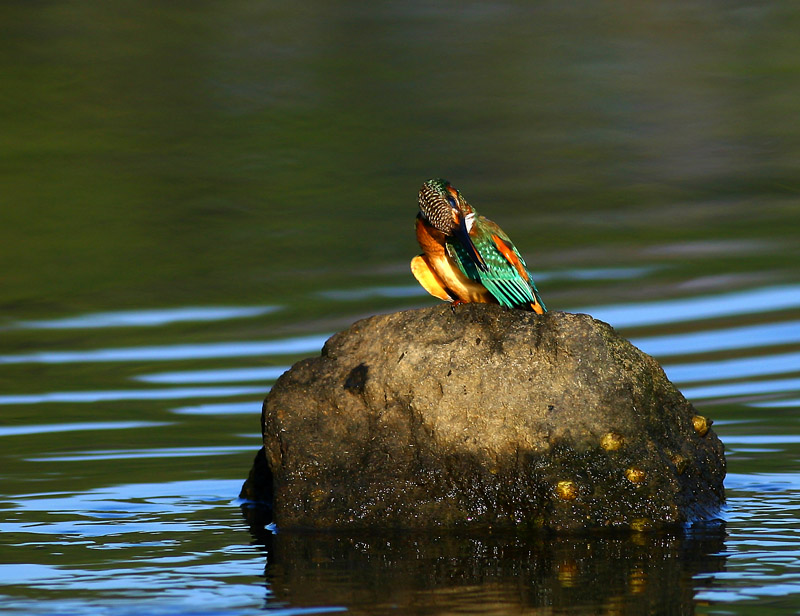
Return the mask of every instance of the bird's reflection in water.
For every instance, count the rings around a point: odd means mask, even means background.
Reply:
[[[348,535],[331,533],[257,532],[257,538],[267,551],[266,575],[269,607],[330,609],[343,608],[358,614],[403,613],[546,614],[692,614],[695,610],[694,594],[699,588],[698,576],[713,585],[713,574],[724,569],[724,526],[718,524],[680,533],[576,536],[522,536],[503,534],[462,535],[456,534],[418,534]]]

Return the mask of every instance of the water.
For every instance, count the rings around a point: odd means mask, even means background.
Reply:
[[[11,614],[292,614],[353,613],[776,614],[800,612],[800,285],[799,80],[798,9],[789,3],[666,2],[651,7],[621,3],[305,3],[301,6],[236,1],[218,5],[7,3],[1,23],[0,170],[0,611]],[[412,226],[417,186],[430,176],[448,176],[478,208],[504,226],[524,253],[549,309],[587,312],[608,321],[661,363],[726,443],[728,505],[719,524],[682,534],[559,538],[429,535],[320,536],[251,530],[236,498],[259,444],[259,405],[271,383],[293,362],[318,352],[326,337],[365,315],[434,304],[411,278],[407,262],[417,253]]]

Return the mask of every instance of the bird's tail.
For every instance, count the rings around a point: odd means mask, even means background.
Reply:
[[[542,300],[539,294],[538,290],[531,279],[531,287],[533,291],[534,301],[530,305],[532,310],[538,314],[543,314],[547,312],[547,309]]]

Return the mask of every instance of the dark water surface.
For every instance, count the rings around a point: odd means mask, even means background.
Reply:
[[[0,470],[0,611],[12,614],[316,614],[344,611],[368,614],[776,614],[800,612],[800,75],[800,6],[776,2],[629,2],[260,3],[233,3],[6,2],[0,27]],[[433,304],[409,275],[408,260],[418,252],[412,230],[417,188],[431,176],[448,176],[477,207],[507,229],[527,259],[549,309],[587,312],[609,322],[656,359],[724,440],[728,457],[728,505],[720,524],[675,535],[538,538],[432,535],[356,536],[250,532],[236,498],[259,442],[259,403],[272,382],[293,362],[318,352],[327,336],[366,315]]]

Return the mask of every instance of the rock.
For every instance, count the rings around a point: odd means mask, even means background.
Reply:
[[[252,500],[271,500],[271,519],[281,528],[454,528],[519,527],[565,531],[603,527],[654,528],[712,518],[724,501],[725,462],[722,443],[665,375],[658,363],[615,332],[610,326],[587,315],[552,312],[541,316],[482,303],[404,311],[365,319],[327,340],[320,357],[299,361],[277,381],[263,404],[264,464],[254,470],[242,493]]]

